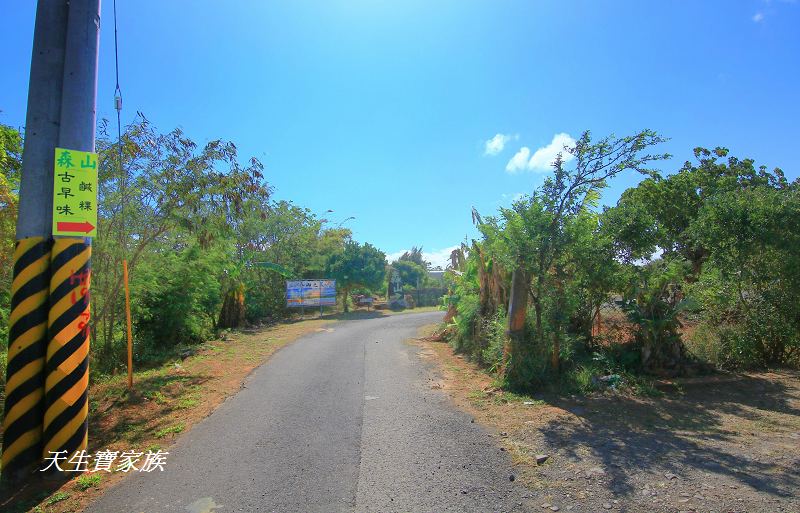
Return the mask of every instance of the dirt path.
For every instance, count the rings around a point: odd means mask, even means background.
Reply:
[[[452,352],[446,343],[421,341],[423,357],[438,361],[443,378],[438,385],[449,392],[457,404],[496,432],[499,444],[511,453],[522,481],[538,494],[542,511],[554,510],[584,512],[609,511],[638,512],[800,512],[800,375],[796,373],[767,373],[694,378],[676,382],[662,398],[639,398],[614,395],[579,398],[527,397],[505,394],[492,387],[491,378]],[[547,460],[537,466],[537,455],[547,455]]]

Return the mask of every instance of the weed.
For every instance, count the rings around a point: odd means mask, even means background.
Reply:
[[[516,402],[520,403],[525,402],[531,402],[537,405],[544,404],[544,401],[534,399],[528,395],[515,393],[508,391],[503,392],[503,398],[508,402]]]
[[[485,391],[481,390],[474,390],[468,394],[468,398],[472,400],[481,400],[486,399],[488,395]]]
[[[179,400],[177,404],[178,408],[185,409],[193,408],[199,404],[199,399],[192,397],[186,397]]]
[[[590,392],[595,389],[592,379],[595,376],[596,370],[590,367],[584,366],[578,366],[574,372],[573,376],[575,385],[579,391],[585,394]]]
[[[76,483],[76,488],[82,491],[86,491],[90,488],[97,487],[101,481],[102,477],[100,474],[95,473],[93,474],[84,474],[77,478]]]
[[[70,498],[70,494],[66,492],[57,492],[54,494],[45,501],[45,505],[52,505]]]
[[[165,428],[160,430],[156,432],[154,436],[157,438],[162,438],[169,434],[177,434],[183,432],[185,426],[182,422],[174,426]]]

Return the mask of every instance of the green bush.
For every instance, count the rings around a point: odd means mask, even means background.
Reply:
[[[251,322],[267,319],[282,318],[287,314],[285,277],[273,272],[258,271],[245,278],[246,292],[245,297],[246,319]]]
[[[476,354],[476,349],[480,344],[477,335],[480,321],[479,314],[479,297],[474,294],[463,294],[458,297],[456,304],[458,313],[453,320],[456,330],[456,335],[451,341],[453,348],[458,352],[465,353],[472,356]]]
[[[483,322],[483,329],[486,339],[486,345],[481,352],[481,362],[488,367],[491,372],[498,371],[503,362],[503,356],[506,337],[507,317],[501,310],[494,317]]]
[[[697,327],[686,339],[687,348],[693,355],[722,369],[749,369],[793,365],[798,365],[800,357],[800,318],[793,277],[773,262],[757,270],[765,275],[743,280],[745,275],[730,277],[712,265],[707,266],[697,283],[692,286],[691,292],[702,307],[702,317]]]
[[[181,344],[193,344],[202,342],[212,335],[221,300],[220,282],[217,278],[221,267],[216,254],[201,250],[197,245],[178,253],[165,254],[158,261],[158,265],[147,265],[139,271],[137,286],[137,307],[135,313],[135,329],[140,345],[136,355],[142,360],[158,360]]]

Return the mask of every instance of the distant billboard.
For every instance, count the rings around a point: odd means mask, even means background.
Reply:
[[[293,280],[286,282],[286,293],[287,307],[297,307],[336,306],[336,284],[335,280]]]

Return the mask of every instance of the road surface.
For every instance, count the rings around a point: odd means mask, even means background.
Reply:
[[[93,513],[324,512],[490,512],[531,511],[526,490],[509,479],[513,472],[507,453],[500,451],[489,434],[451,404],[444,393],[429,386],[433,370],[417,356],[417,348],[406,343],[422,325],[441,321],[441,312],[400,315],[335,323],[328,329],[303,338],[279,351],[247,379],[244,389],[221,405],[213,414],[186,433],[170,448],[164,472],[136,473],[108,491],[86,511]]]

